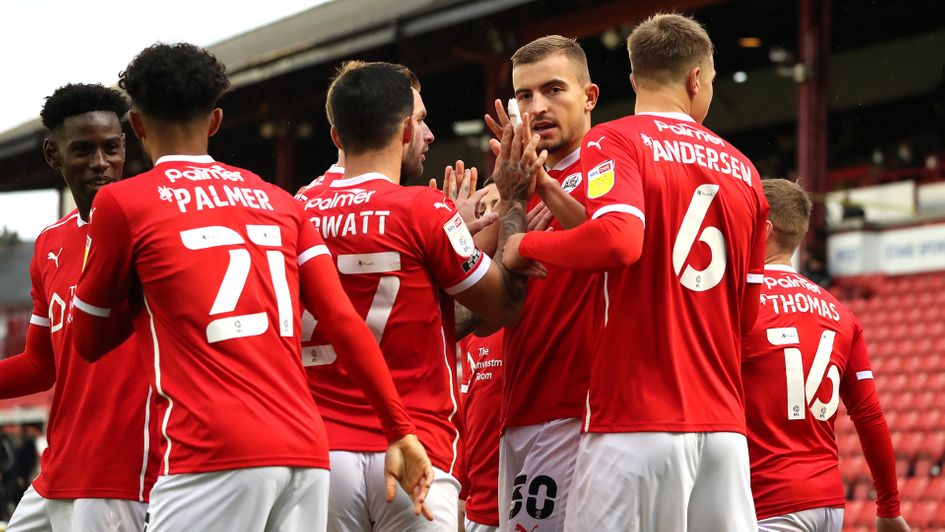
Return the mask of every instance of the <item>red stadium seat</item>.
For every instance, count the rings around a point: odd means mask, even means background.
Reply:
[[[935,520],[937,512],[938,502],[930,500],[923,500],[914,502],[908,515],[908,521],[911,526],[924,528],[930,526]]]
[[[939,391],[945,391],[945,372],[940,372],[929,374],[927,374],[927,382],[924,383],[927,389]]]
[[[927,478],[931,475],[935,462],[932,458],[925,456],[917,457],[912,467],[913,475],[917,477],[923,477]]]
[[[910,375],[921,373],[923,357],[915,352],[914,343],[910,341],[906,341],[904,348],[900,351],[903,353],[909,353],[900,357],[901,362],[900,372]]]
[[[871,514],[873,514],[873,502],[865,500],[852,500],[846,502],[844,512],[844,524],[847,526],[869,526],[871,519]]]
[[[927,485],[921,498],[928,500],[941,500],[943,495],[945,492],[945,476],[938,476],[936,477],[932,477]]]
[[[904,388],[899,388],[902,389],[920,390],[929,389],[927,385],[930,379],[930,374],[918,374],[910,376],[908,381]]]
[[[900,478],[898,481],[898,487],[901,499],[912,501],[922,499],[924,495],[930,479],[926,477],[916,477],[912,478]]]
[[[925,390],[923,391],[917,391],[913,396],[913,406],[916,410],[923,411],[929,408],[940,406],[935,402],[938,396],[938,392],[930,390]]]
[[[837,442],[839,455],[842,457],[852,456],[861,452],[859,438],[856,432],[851,433],[846,433],[837,436]]]
[[[927,433],[923,439],[916,453],[921,456],[926,456],[936,461],[945,456],[945,431],[941,430],[934,430]]]
[[[920,448],[925,436],[924,432],[911,431],[902,434],[902,436],[898,443],[894,441],[894,449],[897,456],[902,456],[908,458],[915,456]]]
[[[869,478],[869,470],[864,457],[860,455],[853,456],[842,458],[839,463],[842,478],[847,481],[851,481]]]
[[[936,408],[923,411],[923,414],[919,417],[918,422],[915,427],[920,430],[929,431],[939,429],[943,427],[943,412]]]
[[[912,410],[900,412],[894,421],[894,424],[889,428],[896,431],[904,431],[913,430],[917,425],[920,414],[919,412]]]

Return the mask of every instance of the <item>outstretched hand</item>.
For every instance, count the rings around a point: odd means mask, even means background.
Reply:
[[[503,127],[501,144],[493,175],[493,179],[503,201],[525,200],[534,192],[536,176],[541,171],[548,154],[545,149],[539,154],[536,150],[540,136],[531,132],[529,113],[525,113],[522,118],[522,125],[513,127],[510,123]]]
[[[398,482],[414,503],[414,515],[423,515],[428,521],[433,521],[433,515],[425,504],[425,500],[433,481],[434,476],[431,462],[422,445],[414,434],[410,434],[390,444],[386,452],[385,463],[386,500],[388,504],[394,501]]]

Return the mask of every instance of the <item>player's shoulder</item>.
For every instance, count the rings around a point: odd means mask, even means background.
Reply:
[[[37,237],[36,244],[38,246],[42,243],[58,238],[62,234],[70,232],[76,229],[85,223],[81,219],[77,209],[73,209],[72,211],[53,223],[44,228]]]

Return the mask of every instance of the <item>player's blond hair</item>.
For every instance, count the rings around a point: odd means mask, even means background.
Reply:
[[[350,71],[362,68],[370,63],[359,60],[346,60],[336,70],[331,80],[326,97],[325,111],[330,126],[334,128],[334,121],[329,103],[331,100],[331,95],[335,85],[335,81],[344,74]],[[404,74],[409,80],[412,88],[418,92],[421,92],[421,85],[417,76],[406,66],[399,64],[389,64],[396,70]]]
[[[683,82],[694,67],[704,65],[714,52],[714,46],[705,29],[693,18],[674,13],[668,14],[658,13],[638,24],[627,38],[627,44],[633,75],[638,84],[650,81],[662,84],[671,84]]]
[[[513,69],[520,65],[536,63],[555,54],[561,54],[567,57],[573,66],[578,80],[583,85],[590,83],[590,77],[586,55],[582,48],[575,38],[569,38],[559,35],[547,35],[534,40],[516,50],[511,59]]]
[[[800,185],[785,179],[766,179],[761,182],[770,207],[769,220],[773,226],[773,231],[771,237],[782,252],[793,252],[801,243],[808,232],[812,203],[807,194]]]

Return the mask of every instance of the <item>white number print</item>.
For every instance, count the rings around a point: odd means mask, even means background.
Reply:
[[[673,268],[682,285],[694,291],[706,291],[718,285],[722,279],[726,268],[726,242],[722,233],[717,227],[709,226],[699,233],[708,211],[719,190],[719,185],[703,184],[696,188],[677,235],[673,250]],[[704,270],[697,270],[690,265],[686,265],[686,260],[696,241],[697,235],[699,240],[709,246],[711,254],[710,264]]]
[[[400,287],[400,278],[394,275],[384,275],[380,279],[365,321],[379,344],[389,319]],[[400,271],[401,261],[399,252],[379,252],[364,254],[344,254],[338,256],[338,269],[340,273],[350,275],[389,273]],[[306,347],[302,348],[303,366],[314,366],[332,364],[336,359],[336,354],[332,346],[327,344]],[[302,313],[302,342],[308,342],[312,340],[317,322],[313,315],[306,310]]]
[[[828,366],[833,348],[836,331],[824,330],[821,335],[812,365],[806,381],[803,372],[803,363],[801,351],[796,347],[785,347],[784,352],[787,388],[787,415],[789,420],[805,419],[807,410],[818,420],[825,421],[832,417],[838,410],[840,377],[839,370],[835,364]],[[767,336],[770,344],[778,346],[800,344],[797,328],[789,327],[767,329]],[[832,386],[831,398],[827,404],[815,397],[825,376],[830,379]]]
[[[222,226],[208,226],[181,231],[180,236],[185,247],[191,250],[200,250],[224,246],[242,246],[229,250],[229,263],[209,314],[211,316],[233,312],[244,290],[251,267],[251,257],[244,238],[235,230]],[[217,318],[211,321],[206,328],[207,342],[213,343],[231,339],[261,335],[269,329],[269,319],[265,312]],[[292,301],[287,281],[284,254],[278,249],[265,251],[277,307],[280,336],[289,337],[293,335],[293,314]],[[250,242],[256,246],[280,248],[282,244],[281,228],[275,225],[246,225],[246,233]]]

